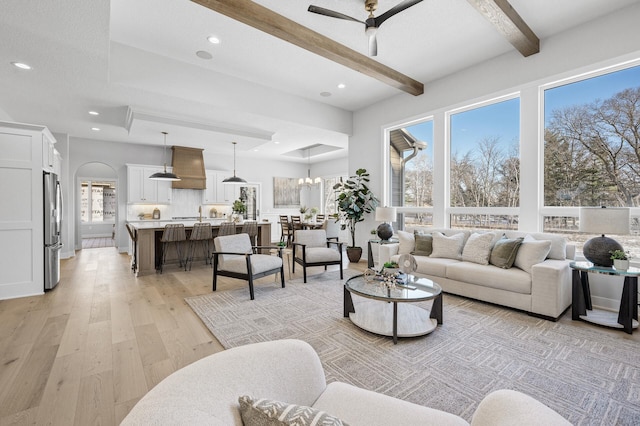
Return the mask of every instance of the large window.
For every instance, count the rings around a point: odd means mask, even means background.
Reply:
[[[399,208],[399,220],[403,222],[402,229],[409,229],[428,226],[432,226],[433,186],[433,122],[430,120],[391,130],[389,134],[389,168],[390,204]]]
[[[638,207],[640,203],[640,66],[622,70],[572,82],[544,90],[544,206],[563,208],[560,216],[545,215],[544,226],[545,231],[562,233],[579,245],[592,236],[578,234],[579,224],[577,219],[580,206]],[[638,222],[634,217],[631,224],[632,236],[616,237],[624,247],[637,247]],[[640,253],[634,253],[636,258]]]
[[[519,206],[520,188],[519,130],[520,116],[519,98],[514,98],[455,113],[450,115],[450,206],[454,208],[464,208],[450,214],[450,227],[496,228],[509,229],[517,228],[517,215],[510,214],[507,210],[493,212],[489,211],[479,212],[476,208],[513,208]]]

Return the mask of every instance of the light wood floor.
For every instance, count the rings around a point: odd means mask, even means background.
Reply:
[[[130,258],[112,247],[78,251],[74,258],[62,261],[61,283],[53,290],[41,296],[0,301],[0,425],[50,424],[55,425],[117,425],[141,397],[163,378],[180,368],[223,348],[183,300],[187,296],[211,293],[212,268],[202,262],[194,263],[192,271],[186,272],[175,266],[167,266],[164,273],[137,278],[130,271]],[[247,286],[245,282],[221,277],[218,290],[239,286]],[[322,273],[322,268],[314,268],[311,273]],[[355,268],[365,268],[362,260]],[[261,281],[274,279],[266,276]]]

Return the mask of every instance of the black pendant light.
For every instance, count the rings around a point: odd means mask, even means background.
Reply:
[[[234,150],[234,157],[233,155],[234,161],[234,165],[233,176],[225,179],[221,182],[226,183],[246,183],[246,180],[236,176],[236,146],[237,142],[232,142]]]
[[[166,138],[167,132],[161,132],[164,136],[164,151],[163,156],[165,161],[164,164],[164,172],[157,172],[148,177],[150,179],[156,180],[173,181],[179,181],[181,180],[178,176],[171,172],[167,172],[166,155]]]

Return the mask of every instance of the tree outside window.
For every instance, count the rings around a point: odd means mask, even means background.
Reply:
[[[519,99],[515,98],[452,114],[450,118],[451,137],[450,142],[450,206],[460,208],[519,208],[520,192],[519,125],[520,117]],[[469,209],[466,213],[450,215],[451,227],[493,228],[512,229],[517,228],[517,216],[508,214],[492,213],[476,213]]]

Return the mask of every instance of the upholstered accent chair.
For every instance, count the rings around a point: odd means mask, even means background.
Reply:
[[[298,263],[303,267],[303,272],[304,282],[307,283],[307,267],[322,266],[326,269],[328,265],[340,265],[340,279],[343,279],[343,267],[342,269],[343,256],[342,243],[328,240],[325,229],[316,229],[312,230],[301,230],[295,231],[293,245],[294,260],[292,269],[295,274],[295,264]]]
[[[285,285],[282,252],[280,247],[268,247],[252,246],[249,235],[245,233],[231,235],[219,236],[214,239],[213,266],[213,281],[212,290],[216,292],[218,275],[225,276],[248,281],[251,300],[254,300],[254,290],[253,283],[255,279],[274,274],[280,273],[282,289]],[[278,249],[278,256],[257,253],[259,249]]]

